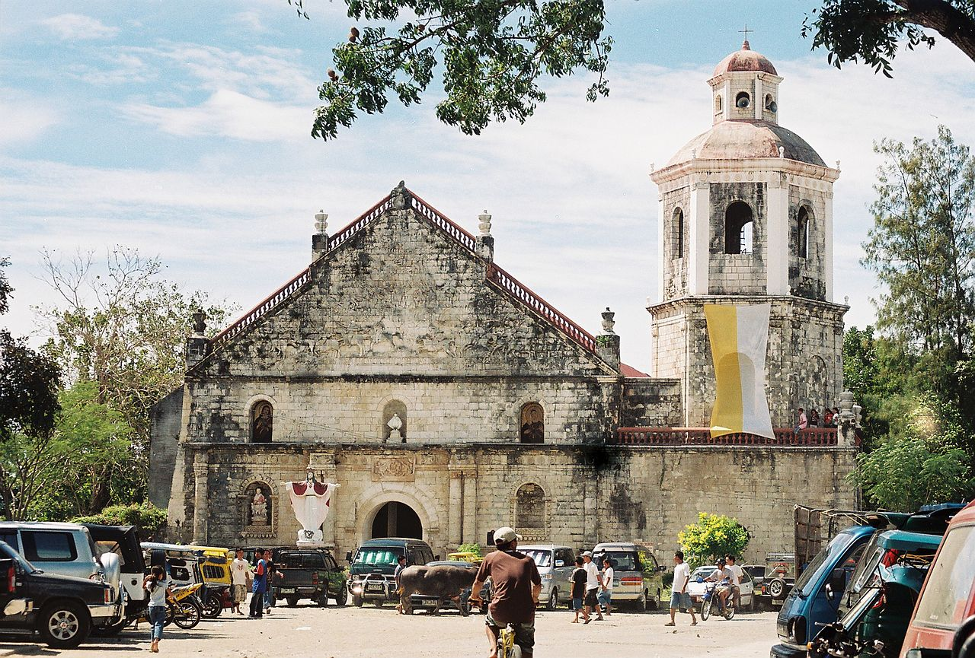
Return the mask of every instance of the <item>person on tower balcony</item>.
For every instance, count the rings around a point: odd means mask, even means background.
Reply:
[[[799,417],[797,427],[796,425],[793,431],[795,437],[799,435],[800,431],[808,427],[808,419],[803,408],[798,408]]]
[[[808,415],[810,428],[817,428],[820,423],[820,415],[818,409],[813,408]]]

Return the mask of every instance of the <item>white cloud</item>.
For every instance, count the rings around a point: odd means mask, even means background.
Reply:
[[[25,95],[11,89],[0,89],[0,148],[12,145],[19,145],[31,142],[37,139],[59,121],[59,113],[43,99]]]
[[[68,66],[69,75],[89,84],[98,86],[107,85],[128,85],[148,82],[157,78],[157,73],[139,57],[123,49],[118,49],[109,56],[103,56],[98,65],[94,65],[82,63],[74,63]]]
[[[96,19],[84,15],[68,13],[41,20],[40,23],[48,28],[62,40],[92,40],[107,39],[116,36],[119,31],[117,27],[108,26]]]

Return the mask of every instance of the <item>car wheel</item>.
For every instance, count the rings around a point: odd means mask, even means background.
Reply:
[[[558,605],[558,589],[553,589],[548,600],[547,605],[547,610],[553,611],[557,609]]]
[[[77,647],[89,634],[91,627],[91,623],[88,611],[78,604],[67,602],[48,605],[39,617],[38,628],[46,644],[52,648],[63,649],[71,649]]]
[[[647,610],[648,601],[647,590],[642,590],[642,591],[635,603],[635,608],[639,611],[643,611]]]
[[[779,599],[783,595],[785,588],[785,584],[783,580],[778,578],[776,578],[769,581],[767,589],[773,600],[774,599]]]
[[[348,591],[344,583],[335,598],[336,602],[338,606],[345,606],[348,600]]]
[[[373,602],[376,607],[379,608],[383,606],[383,600],[379,598],[375,598]]]
[[[204,615],[208,618],[217,618],[221,613],[223,609],[223,599],[221,593],[217,592],[213,592],[207,599],[204,609]]]
[[[362,597],[355,595],[353,595],[351,599],[352,602],[354,606],[358,607],[362,607],[363,605],[363,601]]]
[[[286,602],[289,607],[293,607],[297,606],[299,600],[298,596],[291,595],[286,597]]]

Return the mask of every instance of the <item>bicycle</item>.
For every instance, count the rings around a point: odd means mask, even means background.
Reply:
[[[515,643],[516,631],[514,624],[508,623],[505,628],[500,630],[498,641],[498,658],[522,658],[522,653],[521,647]]]
[[[735,606],[731,600],[724,604],[721,599],[716,593],[717,584],[713,582],[707,582],[705,587],[700,614],[703,621],[707,620],[713,611],[722,615],[724,619],[729,620],[733,618],[735,611]],[[731,589],[728,596],[732,597]]]

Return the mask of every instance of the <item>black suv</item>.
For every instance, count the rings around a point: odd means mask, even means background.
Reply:
[[[87,579],[45,573],[37,569],[4,542],[0,540],[0,633],[39,633],[46,644],[57,649],[75,648],[88,637],[92,627],[92,620],[88,610],[92,606],[102,606],[113,602],[113,588],[107,584]]]
[[[338,605],[345,605],[347,598],[346,580],[343,568],[339,566],[330,552],[325,549],[281,549],[274,557],[279,576],[272,585],[275,599],[285,598],[289,606],[295,607],[300,599],[308,598],[321,606],[327,605],[329,597],[335,599]]]
[[[382,606],[385,601],[399,601],[393,576],[400,556],[406,557],[406,566],[416,565],[424,565],[436,559],[429,545],[422,540],[407,538],[384,538],[365,541],[356,552],[347,554],[347,559],[350,563],[350,576],[348,587],[352,603],[357,606],[362,606],[365,600],[370,600],[377,606]]]

